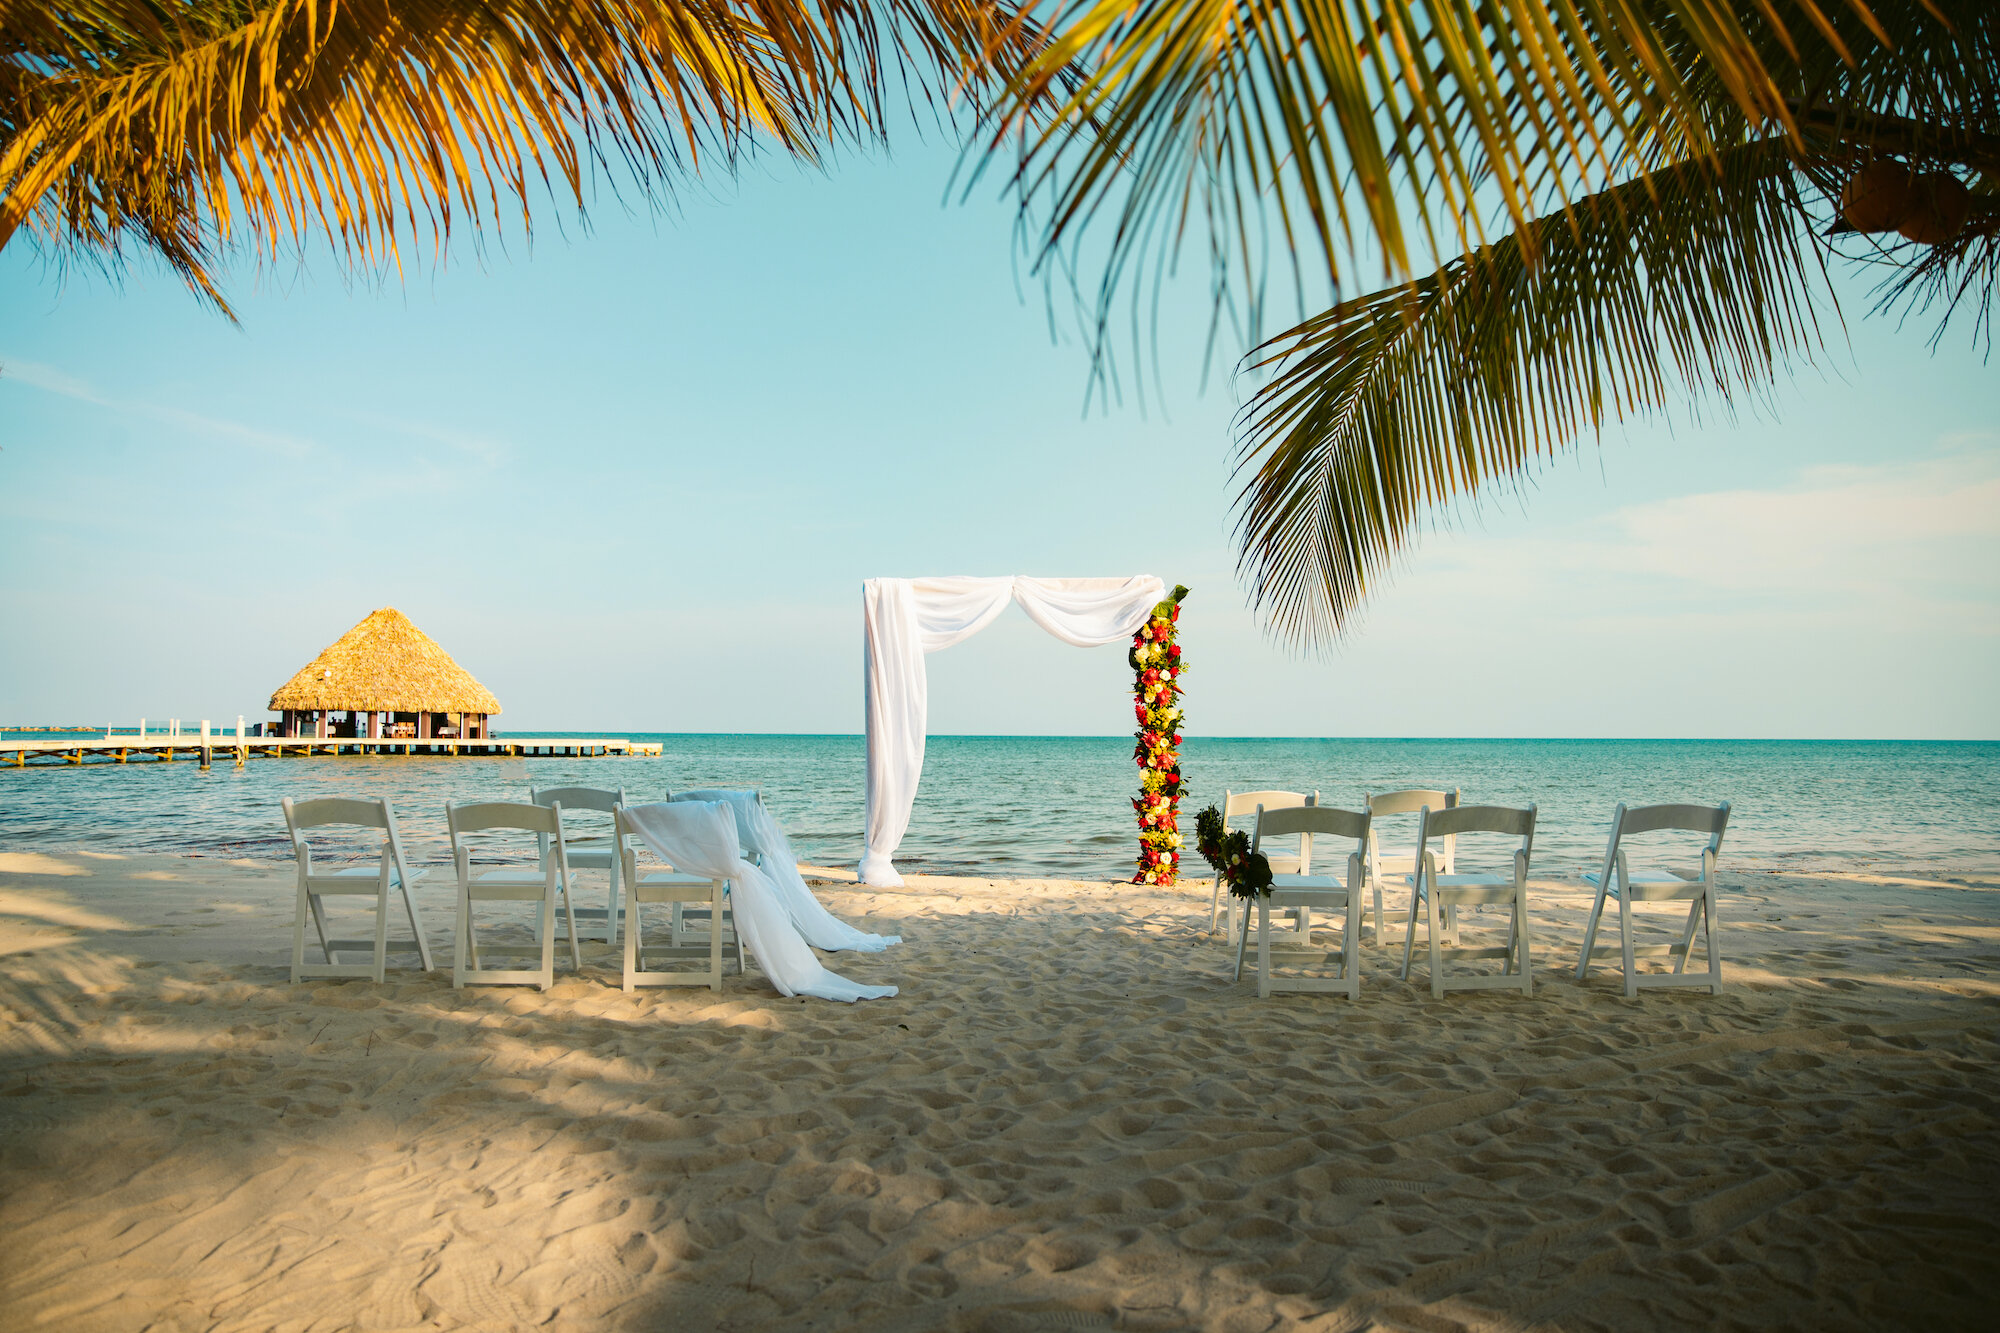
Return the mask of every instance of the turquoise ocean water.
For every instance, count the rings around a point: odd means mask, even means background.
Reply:
[[[1539,804],[1536,868],[1553,875],[1595,863],[1616,801],[1734,802],[1724,859],[1735,866],[1958,875],[2000,873],[2000,742],[1933,742],[1353,739],[1190,739],[1186,742],[1184,823],[1227,788],[1318,790],[1325,802],[1357,807],[1363,793],[1412,786],[1460,787],[1473,803]],[[241,770],[223,762],[205,774],[192,761],[0,769],[0,848],[14,850],[189,851],[221,856],[288,857],[278,800],[340,794],[391,798],[415,854],[438,857],[445,844],[444,800],[525,799],[530,785],[623,786],[635,802],[701,786],[759,786],[808,862],[852,867],[862,850],[864,750],[860,736],[633,735],[665,746],[660,759],[333,758],[254,760]],[[912,825],[897,858],[905,869],[988,877],[1128,878],[1136,838],[1129,798],[1137,791],[1129,737],[931,737]]]

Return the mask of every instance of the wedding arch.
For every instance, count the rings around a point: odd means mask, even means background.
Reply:
[[[1079,648],[1099,646],[1127,637],[1135,638],[1134,664],[1143,678],[1136,689],[1143,723],[1147,701],[1165,689],[1177,695],[1177,686],[1159,684],[1160,668],[1150,668],[1154,683],[1143,680],[1148,671],[1135,640],[1152,640],[1155,612],[1165,598],[1178,604],[1158,577],[1060,579],[954,576],[926,578],[877,578],[864,582],[866,786],[866,845],[858,872],[863,883],[890,888],[904,883],[891,861],[908,827],[923,764],[927,713],[926,654],[959,643],[986,627],[1014,600],[1041,629]],[[1151,753],[1142,731],[1140,766],[1160,767],[1168,750],[1165,740]],[[1173,736],[1173,783],[1178,786],[1177,736]],[[1142,828],[1149,817],[1141,810]]]

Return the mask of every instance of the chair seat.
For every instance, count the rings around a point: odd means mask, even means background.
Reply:
[[[1670,870],[1635,872],[1631,874],[1629,898],[1634,901],[1686,900],[1700,896],[1703,890],[1699,877],[1686,875]],[[1600,872],[1586,871],[1582,877],[1583,881],[1594,888],[1599,886],[1601,879]],[[1613,874],[1608,896],[1616,898],[1621,893],[1618,876]]]
[[[372,867],[358,866],[322,873],[313,873],[307,877],[308,890],[314,894],[363,895],[376,893],[380,882],[380,869]],[[399,873],[392,867],[389,873],[390,887],[400,887],[402,882]],[[424,868],[410,871],[411,882],[424,878],[427,872]]]
[[[1350,891],[1344,881],[1333,875],[1278,874],[1274,876],[1269,899],[1272,906],[1345,906]]]
[[[1511,877],[1493,873],[1471,872],[1459,874],[1437,874],[1434,879],[1440,901],[1446,900],[1459,905],[1509,901],[1513,897],[1514,887]],[[1405,884],[1415,886],[1418,877],[1411,873],[1402,877]]]
[[[610,847],[606,846],[600,849],[588,849],[578,850],[573,847],[566,849],[566,856],[571,869],[610,869],[616,854]]]
[[[652,872],[640,876],[630,890],[631,895],[636,901],[655,902],[706,900],[711,896],[713,881],[709,878],[675,872]]]
[[[479,899],[533,901],[541,899],[546,891],[546,876],[539,870],[498,869],[474,874],[467,889],[471,897]]]

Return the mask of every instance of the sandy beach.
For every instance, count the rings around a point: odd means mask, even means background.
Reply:
[[[0,1302],[10,1327],[89,1330],[523,1328],[965,1330],[1565,1329],[1990,1327],[2000,1259],[2000,881],[1724,873],[1723,926],[1729,989],[1622,996],[1613,974],[1569,975],[1589,898],[1573,876],[1535,880],[1536,992],[1448,995],[1394,978],[1401,948],[1368,950],[1360,1004],[1325,995],[1259,1000],[1207,923],[1207,884],[1162,891],[1103,883],[919,878],[888,892],[820,876],[833,911],[907,941],[887,954],[830,959],[855,980],[901,985],[897,999],[853,1005],[780,998],[754,971],[722,990],[619,992],[614,950],[599,942],[553,989],[451,989],[449,877],[435,869],[421,897],[445,972],[287,985],[292,868],[191,857],[0,853]]]

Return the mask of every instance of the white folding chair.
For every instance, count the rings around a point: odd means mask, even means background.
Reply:
[[[1400,885],[1417,869],[1416,854],[1405,857],[1385,857],[1380,852],[1379,839],[1383,831],[1376,822],[1385,816],[1419,812],[1425,808],[1439,810],[1455,808],[1459,804],[1461,791],[1455,788],[1449,791],[1434,789],[1410,789],[1364,796],[1364,804],[1371,817],[1364,870],[1366,887],[1372,888],[1374,916],[1373,944],[1384,943],[1384,880]],[[1455,838],[1447,837],[1440,840],[1438,852],[1441,873],[1450,874],[1455,872]],[[1445,918],[1446,943],[1456,944],[1456,911],[1454,907]]]
[[[1634,997],[1642,987],[1707,986],[1718,996],[1722,990],[1722,970],[1716,938],[1716,866],[1731,807],[1726,801],[1717,807],[1669,804],[1629,808],[1621,802],[1616,808],[1602,870],[1583,877],[1598,889],[1578,961],[1577,979],[1584,980],[1594,955],[1618,952],[1622,958],[1625,996]],[[1692,875],[1668,868],[1633,871],[1624,839],[1660,831],[1684,831],[1709,835],[1696,871]],[[1679,944],[1636,944],[1634,936],[1634,902],[1689,901],[1688,914]],[[1621,940],[1619,946],[1594,946],[1607,895],[1616,897],[1619,906]],[[1708,967],[1706,974],[1684,973],[1698,922],[1702,931]],[[1672,973],[1639,973],[1635,961],[1638,957],[1672,957]]]
[[[286,796],[281,802],[297,861],[298,883],[291,974],[293,984],[306,977],[369,977],[379,984],[385,980],[387,952],[415,950],[426,973],[434,966],[410,885],[427,872],[408,868],[392,808],[387,800],[332,798],[298,801]],[[330,870],[314,867],[310,845],[301,830],[334,825],[378,828],[384,831],[377,864]],[[375,897],[373,940],[348,940],[329,938],[322,898],[330,896],[371,896]],[[390,889],[399,891],[411,929],[411,940],[391,942],[387,937]],[[305,925],[310,916],[326,962],[305,962]],[[340,963],[337,953],[371,950],[369,963]]]
[[[606,908],[572,907],[573,916],[591,923],[601,916],[605,922],[603,940],[615,944],[621,891],[622,860],[614,831],[596,835],[571,832],[566,839],[568,867],[571,871],[606,870],[609,882]],[[559,804],[566,815],[566,826],[575,829],[574,817],[578,811],[602,812],[608,815],[628,802],[624,789],[611,790],[582,787],[568,787],[540,790],[530,787],[530,802],[545,807]],[[541,865],[546,869],[551,853],[547,835],[537,838]],[[573,896],[572,886],[566,881],[561,889],[566,903]]]
[[[671,910],[672,941],[675,947],[682,947],[707,937],[708,908],[693,903],[675,902]],[[722,913],[723,942],[737,952],[739,975],[743,970],[743,947],[735,925],[733,909],[726,890]],[[740,847],[741,858],[753,865],[762,866],[762,850],[745,844]],[[669,797],[670,801],[676,802],[701,799],[698,795],[685,793],[679,797]],[[764,804],[761,789],[750,789],[756,802],[760,807]]]
[[[1428,933],[1430,982],[1434,999],[1453,989],[1519,988],[1524,994],[1532,993],[1532,960],[1526,889],[1537,807],[1522,809],[1487,806],[1460,806],[1445,810],[1422,809],[1419,816],[1416,872],[1404,878],[1413,888],[1400,978],[1408,980],[1419,909],[1424,910]],[[1488,832],[1520,837],[1510,875],[1483,873],[1443,873],[1439,853],[1429,845],[1433,840]],[[1449,942],[1442,940],[1441,913],[1462,906],[1504,902],[1512,908],[1505,946],[1474,948],[1457,946],[1456,931]],[[1444,959],[1503,958],[1502,973],[1446,977]]]
[[[1267,838],[1291,835],[1350,838],[1356,843],[1347,858],[1345,881],[1331,875],[1275,874],[1269,894],[1258,896],[1258,996],[1266,999],[1275,991],[1344,992],[1351,1000],[1359,997],[1358,946],[1361,910],[1362,856],[1370,820],[1369,815],[1316,805],[1259,810],[1251,850],[1258,853]],[[1337,955],[1311,942],[1313,909],[1339,913],[1341,943]],[[1338,958],[1339,977],[1277,976],[1277,963],[1324,967]],[[1275,935],[1269,924],[1272,909],[1290,907],[1298,912],[1299,930]],[[1236,976],[1240,977],[1248,930],[1247,910],[1238,952]]]
[[[632,839],[638,835],[623,806],[614,813],[614,826],[623,863],[628,905],[624,914],[622,988],[628,992],[639,986],[707,985],[712,991],[720,991],[723,977],[724,903],[729,881],[679,873],[667,864],[641,872]],[[667,945],[655,949],[655,953],[690,961],[700,952],[706,953],[706,966],[700,969],[647,969],[642,906],[650,904],[669,904],[676,914],[689,903],[700,903],[706,910],[705,952],[684,944],[678,922],[669,929]],[[707,811],[729,807],[697,802],[686,802],[655,807],[693,836],[698,836]],[[736,942],[739,975],[744,970],[740,937]]]
[[[533,984],[545,991],[553,985],[555,906],[562,886],[570,876],[559,804],[545,807],[527,803],[483,803],[458,806],[447,800],[446,814],[458,884],[458,911],[454,968],[454,988],[469,984]],[[471,846],[461,839],[473,832],[499,830],[531,833],[550,842],[554,857],[535,869],[503,867],[474,872]],[[472,906],[480,902],[540,902],[533,946],[481,945],[474,928]],[[539,955],[539,966],[532,969],[489,969],[482,965],[481,953]],[[572,968],[580,970],[576,924],[569,900],[564,894]]]
[[[1272,810],[1315,805],[1318,800],[1318,791],[1309,794],[1275,790],[1254,791],[1237,793],[1225,789],[1222,811],[1225,831],[1234,817],[1255,817],[1259,807]],[[1301,837],[1299,853],[1278,852],[1269,855],[1274,873],[1307,873],[1310,868],[1310,835]],[[1214,934],[1222,905],[1222,878],[1218,873],[1212,895],[1211,916],[1208,931]],[[1227,933],[1238,934],[1236,920],[1236,898],[1229,899],[1230,916]]]

